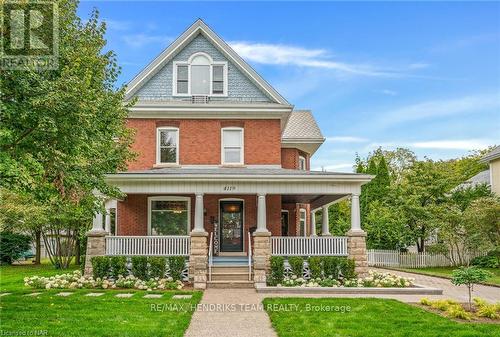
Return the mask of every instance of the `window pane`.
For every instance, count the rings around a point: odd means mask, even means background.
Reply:
[[[161,130],[160,133],[160,146],[176,146],[177,138],[177,130]]]
[[[224,155],[225,163],[240,163],[241,161],[241,149],[225,149],[224,151]]]
[[[216,94],[223,94],[223,82],[213,82],[213,93]]]
[[[223,81],[223,66],[213,66],[213,81]]]
[[[177,66],[177,80],[182,80],[187,81],[188,79],[188,66]]]
[[[241,146],[242,142],[242,131],[240,130],[224,130],[223,133],[223,143],[224,147],[237,147]]]
[[[187,94],[188,92],[188,82],[186,81],[178,81],[177,84],[177,93],[180,94]]]
[[[210,66],[191,66],[191,94],[196,95],[208,95],[210,92]]]
[[[172,148],[168,147],[170,148],[161,148],[160,151],[160,162],[163,163],[175,163],[177,162],[176,153],[176,148]]]
[[[151,235],[187,235],[188,213],[188,206],[187,201],[152,201],[151,210]]]

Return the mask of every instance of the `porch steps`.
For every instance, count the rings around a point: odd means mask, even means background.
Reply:
[[[207,287],[212,288],[254,288],[253,276],[253,272],[250,270],[250,281],[249,278],[248,259],[245,257],[214,257],[213,264],[211,270],[211,280],[207,282]],[[209,279],[209,275],[207,275],[207,279]]]
[[[254,281],[250,281],[246,280],[248,281],[208,281],[207,284],[207,288],[254,288]]]

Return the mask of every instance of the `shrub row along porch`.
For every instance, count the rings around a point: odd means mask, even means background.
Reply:
[[[355,260],[357,273],[363,276],[367,268],[365,233],[361,228],[360,220],[359,197],[362,184],[369,181],[371,177],[367,175],[275,169],[221,169],[208,170],[172,168],[109,175],[107,180],[127,195],[123,200],[105,200],[106,212],[95,216],[92,230],[88,234],[86,273],[91,273],[90,257],[103,255],[118,256],[187,256],[189,260],[189,276],[196,288],[205,288],[210,279],[214,258],[227,259],[231,256],[248,262],[250,279],[257,284],[264,284],[269,270],[270,255],[291,256],[348,256]],[[328,206],[346,198],[351,198],[351,229],[345,237],[332,237],[328,225]],[[321,231],[316,231],[315,212],[322,213]]]

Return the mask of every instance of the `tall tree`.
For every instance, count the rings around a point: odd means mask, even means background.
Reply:
[[[39,71],[28,68],[24,70],[3,70],[0,83],[0,110],[2,122],[0,126],[0,184],[4,188],[21,193],[30,193],[36,201],[49,206],[48,215],[49,219],[43,230],[45,242],[53,241],[47,234],[55,235],[58,245],[53,250],[57,257],[55,263],[65,268],[71,259],[64,259],[60,247],[63,236],[67,236],[67,251],[74,252],[74,236],[79,228],[89,226],[92,214],[99,206],[96,191],[103,195],[118,195],[118,191],[105,184],[104,175],[126,168],[126,162],[132,157],[129,148],[133,134],[124,126],[128,111],[128,106],[123,105],[124,87],[116,88],[115,83],[120,70],[113,52],[105,50],[106,42],[104,35],[107,27],[99,19],[97,11],[92,12],[88,20],[82,21],[77,15],[78,2],[74,0],[59,0],[59,68],[51,71]]]

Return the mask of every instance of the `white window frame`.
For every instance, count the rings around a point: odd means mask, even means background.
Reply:
[[[298,158],[299,166],[299,170],[307,170],[307,162],[305,157],[301,155],[299,155],[299,160]],[[303,167],[302,169],[302,165],[303,163]]]
[[[300,232],[302,227],[302,215],[304,215],[303,219],[303,223],[304,227],[303,226],[304,237],[307,236],[307,213],[306,209],[302,208],[300,208],[299,211],[299,232],[297,236],[300,236]]]
[[[153,197],[148,197],[148,222],[147,235],[152,236],[151,220],[152,204],[153,201],[187,201],[187,235],[189,235],[191,228],[191,197],[175,196],[155,196]],[[167,236],[173,236],[171,235],[164,235]]]
[[[208,96],[215,97],[228,97],[228,61],[213,61],[212,57],[206,53],[202,52],[197,52],[190,56],[187,62],[185,61],[173,61],[172,88],[172,95],[175,97],[187,97],[192,96],[191,91],[191,63],[194,58],[198,56],[202,56],[206,57],[209,61],[210,73],[210,92]],[[188,66],[188,93],[177,93],[177,70],[178,66]],[[213,94],[213,66],[223,66],[223,79],[224,83],[223,88],[223,94]]]
[[[179,128],[175,127],[157,127],[156,144],[156,165],[160,166],[179,165],[179,158],[180,146],[179,141],[180,135]],[[176,162],[174,163],[165,163],[161,162],[161,150],[160,152],[161,136],[160,138],[161,131],[176,131]]]
[[[240,127],[223,127],[225,128],[221,128],[221,164],[224,165],[244,165],[244,148],[245,150],[244,141],[244,128]],[[224,142],[224,131],[241,131],[241,151],[240,162],[238,163],[226,163],[225,159]]]

